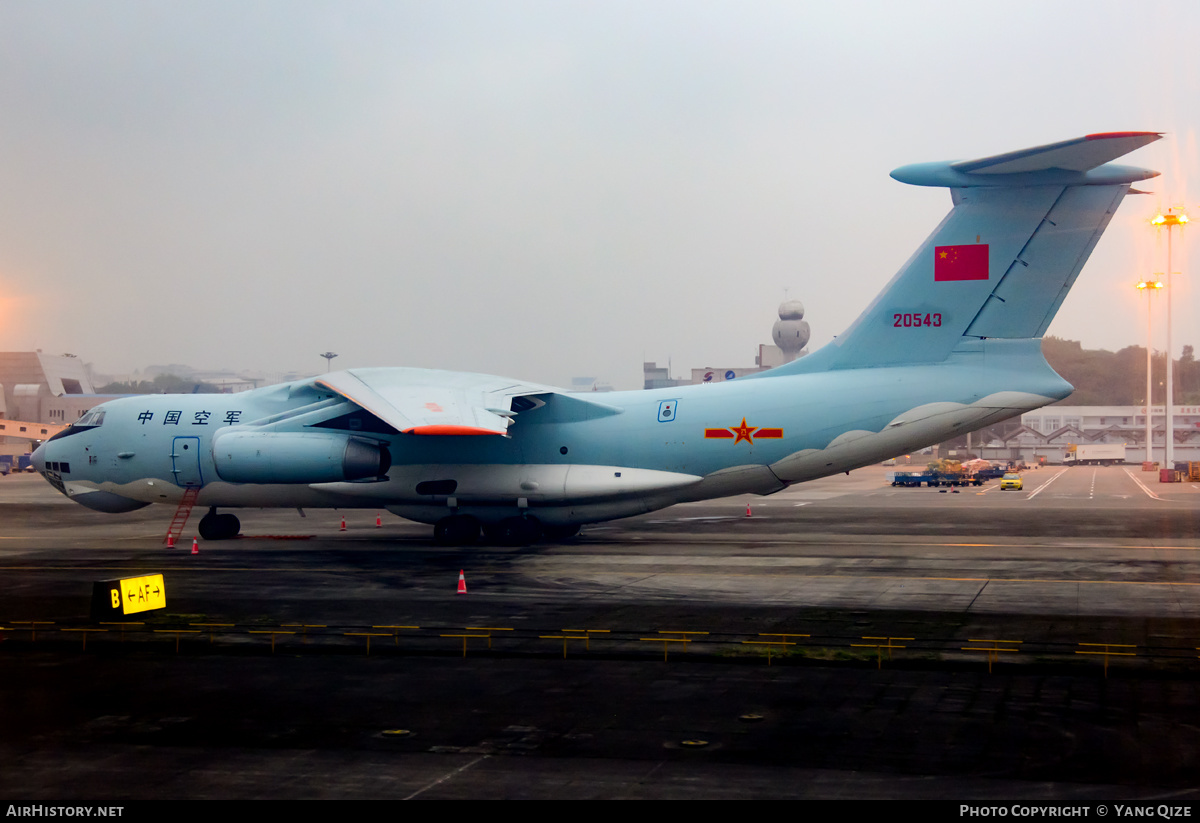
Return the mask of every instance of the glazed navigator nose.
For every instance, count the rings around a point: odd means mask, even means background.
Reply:
[[[35,449],[31,456],[31,462],[36,471],[44,474],[46,459],[45,461],[46,444],[42,444]]]

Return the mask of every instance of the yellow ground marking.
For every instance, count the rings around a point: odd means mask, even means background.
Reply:
[[[370,647],[371,637],[394,637],[394,635],[383,633],[361,632],[346,632],[343,636],[352,637],[366,637],[366,653],[369,657],[370,651]]]
[[[465,658],[467,649],[467,638],[487,638],[489,642],[489,649],[491,639],[490,635],[469,634],[441,634],[442,637],[458,638],[462,638],[463,652],[462,656]]]
[[[1019,653],[1018,645],[1023,644],[1022,640],[973,639],[968,639],[968,643],[992,644],[987,646],[976,646],[960,647],[961,650],[986,652],[988,656],[988,672],[992,674],[993,664],[997,659],[1000,653]]]
[[[585,649],[590,651],[590,638],[592,634],[611,633],[611,630],[603,629],[579,629],[566,628],[559,630],[565,633],[572,633],[572,637],[577,637],[586,641]]]
[[[539,639],[546,639],[561,640],[563,643],[563,658],[566,659],[567,655],[567,645],[569,641],[577,641],[581,640],[588,643],[587,648],[590,649],[590,643],[589,639],[586,635],[576,634],[574,635],[539,635]]]
[[[768,666],[772,665],[772,658],[775,646],[783,647],[796,645],[795,642],[786,640],[786,638],[793,637],[798,637],[809,638],[810,634],[803,634],[773,632],[769,633],[759,633],[759,637],[777,637],[781,639],[773,640],[741,641],[742,645],[758,645],[767,647],[767,652]]]
[[[249,634],[271,634],[271,648],[273,654],[275,650],[276,640],[276,635],[293,635],[297,632],[278,629],[273,629],[269,630],[248,630]]]
[[[1089,650],[1076,650],[1074,654],[1085,655],[1102,655],[1104,660],[1104,673],[1106,679],[1110,656],[1136,656],[1136,651],[1114,651],[1114,649],[1136,649],[1136,645],[1130,644],[1100,643],[1086,643],[1080,642],[1078,646],[1101,648],[1097,651]]]
[[[636,570],[626,571],[610,569],[594,570],[582,570],[567,568],[546,568],[533,571],[494,570],[484,569],[487,574],[536,577],[552,574],[565,574],[619,576],[650,578],[657,577],[775,577],[782,578],[905,581],[1055,584],[1087,584],[1102,585],[1199,587],[1200,581],[1148,581],[1036,578],[932,576],[896,575],[810,574],[772,571],[754,572],[719,571],[712,572],[686,571],[656,571]],[[0,567],[0,571],[102,571],[104,567]],[[300,570],[282,568],[257,568],[236,570],[261,573],[268,572],[295,572]],[[1200,547],[1125,547],[1132,549],[1175,549],[1197,551]],[[302,570],[325,574],[330,568]]]
[[[93,628],[65,628],[61,631],[68,632],[78,632],[82,633],[82,647],[83,651],[86,651],[86,641],[88,633],[97,632],[103,633],[108,631],[107,629]]]
[[[871,640],[884,641],[884,643],[868,644],[850,644],[851,647],[875,648],[877,651],[877,668],[881,669],[882,665],[882,650],[886,648],[888,650],[889,662],[892,658],[892,649],[905,649],[906,645],[896,645],[895,641],[899,640],[910,641],[916,639],[912,637],[870,636],[863,636],[862,640]]]
[[[680,643],[687,644],[693,642],[690,638],[674,638],[668,637],[648,638],[642,637],[638,641],[649,642],[662,642],[664,651],[664,662],[668,661],[668,648],[670,643]],[[698,633],[701,634],[708,634],[706,633]]]
[[[514,631],[514,628],[498,627],[488,627],[466,626],[462,628],[466,631],[480,631],[487,632],[488,648],[492,649],[492,632]],[[465,640],[464,642],[464,649],[465,647]]]
[[[208,630],[210,643],[210,645],[213,641],[215,630],[219,628],[230,628],[235,626],[237,624],[231,623],[197,622],[189,622],[189,626],[197,626]]]

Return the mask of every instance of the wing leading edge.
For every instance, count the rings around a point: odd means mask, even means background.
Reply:
[[[317,384],[333,391],[378,417],[402,433],[418,435],[446,436],[477,435],[505,435],[517,412],[543,405],[535,396],[556,393],[556,388],[487,375],[407,368],[366,368],[331,373],[316,379]]]

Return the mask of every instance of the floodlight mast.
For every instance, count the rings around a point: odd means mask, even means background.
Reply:
[[[1146,448],[1145,457],[1145,462],[1152,462],[1152,323],[1151,298],[1155,290],[1163,289],[1163,282],[1156,276],[1155,280],[1145,279],[1136,283],[1136,288],[1145,291],[1147,295],[1147,348],[1146,373],[1145,424],[1146,428],[1145,439]]]
[[[1154,226],[1167,228],[1167,266],[1166,271],[1167,293],[1167,345],[1165,413],[1166,419],[1164,468],[1174,469],[1173,456],[1173,372],[1171,340],[1171,323],[1172,315],[1171,311],[1172,237],[1174,227],[1186,225],[1188,221],[1187,215],[1181,211],[1177,213],[1175,209],[1168,209],[1165,214],[1160,213],[1150,221]]]

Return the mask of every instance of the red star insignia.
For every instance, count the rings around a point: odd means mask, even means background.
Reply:
[[[740,424],[742,425],[729,429],[736,435],[735,445],[745,440],[751,444],[753,444],[752,434],[760,427],[751,427],[747,425],[745,416]]]

